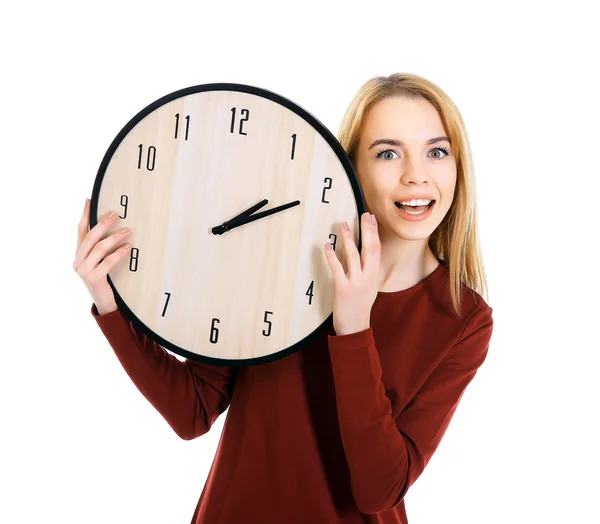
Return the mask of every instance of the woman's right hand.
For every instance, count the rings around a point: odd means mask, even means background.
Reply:
[[[90,200],[86,199],[83,214],[79,223],[77,247],[73,268],[79,274],[87,288],[96,306],[100,315],[114,311],[118,308],[115,299],[113,291],[107,279],[107,273],[130,251],[130,245],[126,243],[118,248],[117,246],[120,242],[127,238],[130,232],[127,228],[122,228],[107,237],[103,238],[106,233],[116,222],[118,214],[111,215],[109,210],[90,231],[89,226],[89,214]]]

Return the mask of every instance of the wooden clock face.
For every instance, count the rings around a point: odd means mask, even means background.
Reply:
[[[92,194],[90,227],[111,208],[119,213],[119,218],[108,234],[127,225],[131,250],[107,275],[120,310],[157,343],[182,356],[207,363],[227,365],[256,364],[275,360],[299,349],[322,329],[333,311],[333,278],[322,247],[329,240],[346,269],[345,255],[340,230],[342,221],[347,221],[360,251],[360,217],[364,211],[363,197],[350,162],[336,139],[318,120],[292,102],[270,91],[239,84],[207,84],[179,90],[156,101],[137,114],[114,139],[99,168]],[[214,229],[266,199],[266,203],[250,217],[289,204],[287,208],[222,232]]]

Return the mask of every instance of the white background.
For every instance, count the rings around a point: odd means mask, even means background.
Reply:
[[[300,104],[336,134],[343,112],[359,86],[373,75],[412,71],[435,82],[455,100],[466,122],[475,160],[481,239],[496,324],[488,359],[467,391],[439,449],[405,499],[410,524],[599,523],[597,503],[600,434],[598,429],[600,391],[597,380],[599,311],[598,224],[600,119],[598,22],[587,10],[594,2],[328,2],[135,2],[107,0],[95,3],[59,1],[6,4],[0,16],[1,72],[0,212],[2,221],[1,350],[0,523],[189,523],[211,465],[226,415],[222,415],[208,434],[192,441],[181,441],[131,383],[90,314],[91,299],[73,267],[79,218],[105,151],[126,122],[150,102],[180,88],[208,82],[240,82],[267,88]]]

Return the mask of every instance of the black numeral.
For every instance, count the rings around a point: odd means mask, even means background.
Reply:
[[[322,197],[322,202],[325,203],[329,203],[329,201],[326,201],[325,198],[325,192],[326,190],[331,188],[332,180],[330,177],[326,177],[325,179],[324,177],[324,182],[329,182],[329,183],[328,187],[327,185],[323,188]]]
[[[139,252],[138,248],[131,248],[130,257],[130,262],[129,267],[130,271],[135,272],[137,271],[138,263],[138,258]]]
[[[292,140],[291,159],[292,161],[294,158],[296,142],[296,134],[292,134],[294,135],[291,135]]]
[[[166,312],[167,307],[170,299],[171,293],[167,292],[164,293],[167,295],[166,301],[162,312],[162,317],[164,317]]]
[[[306,291],[305,295],[309,296],[309,305],[312,305],[312,298],[314,295],[313,291],[314,287],[314,279],[309,286],[307,292]]]
[[[184,140],[188,140],[189,127],[190,123],[190,117],[188,114],[185,118],[186,122],[185,135]],[[174,138],[177,139],[178,137],[179,123],[180,115],[178,112],[175,116],[176,123],[175,126],[175,133]]]
[[[123,216],[120,216],[119,214],[119,218],[124,219],[125,219],[127,215],[128,197],[127,195],[123,194],[120,198],[120,203],[124,208]]]
[[[271,329],[272,325],[271,321],[267,320],[267,315],[269,314],[273,314],[273,312],[267,311],[265,311],[264,320],[264,322],[268,324],[268,332],[265,333],[264,329],[261,333],[265,336],[270,336],[271,332]]]
[[[147,170],[151,171],[154,170],[155,165],[156,153],[156,149],[154,146],[150,146],[147,151],[146,166]],[[141,169],[143,157],[143,145],[141,144],[138,146],[139,150],[138,165],[138,169]]]
[[[220,324],[220,320],[217,318],[213,318],[212,321],[211,326],[210,337],[209,339],[211,343],[216,344],[218,341],[219,329],[215,326],[215,322]]]
[[[241,109],[241,115],[245,117],[240,120],[239,129],[239,135],[247,135],[247,133],[243,132],[243,123],[249,119],[249,109]],[[231,110],[232,114],[230,130],[230,133],[234,133],[236,111],[236,107],[232,107]]]
[[[329,236],[329,238],[333,237],[333,240],[332,245],[334,252],[335,250],[337,238],[337,235],[333,233],[332,232]]]

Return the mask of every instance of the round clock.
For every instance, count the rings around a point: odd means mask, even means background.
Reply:
[[[341,223],[346,220],[360,251],[361,247],[360,218],[365,210],[363,196],[351,164],[339,142],[316,118],[288,99],[265,89],[240,84],[214,83],[185,88],[156,100],[133,117],[113,140],[99,167],[91,197],[90,228],[111,208],[119,213],[119,219],[107,234],[126,226],[131,228],[129,253],[107,274],[119,309],[144,333],[165,348],[187,358],[218,365],[258,364],[279,359],[301,348],[325,326],[333,311],[333,278],[322,247],[329,240],[345,268],[345,252],[340,236]]]

